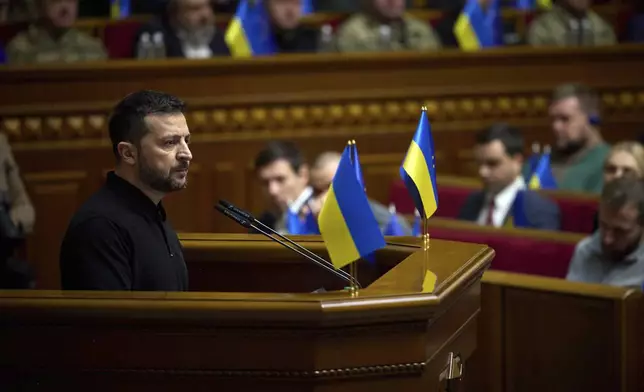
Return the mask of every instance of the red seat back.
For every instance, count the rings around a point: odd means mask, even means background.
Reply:
[[[539,232],[535,230],[515,229],[497,229],[481,227],[471,223],[443,220],[438,222],[433,218],[430,222],[430,237],[440,239],[474,243],[486,244],[495,250],[496,254],[491,265],[491,269],[509,272],[560,278],[565,278],[577,242],[584,237],[580,235],[546,232]]]
[[[456,218],[461,208],[470,194],[479,188],[478,181],[468,179],[455,181],[451,176],[437,179],[438,185],[439,208],[434,216],[444,218]],[[389,202],[395,206],[398,213],[408,215],[414,214],[415,207],[411,198],[402,180],[395,180],[390,187],[390,191]]]
[[[103,42],[111,59],[128,58],[132,58],[134,53],[134,48],[136,35],[143,23],[141,20],[134,19],[130,20],[126,20],[110,23],[105,26]]]
[[[584,194],[574,194],[570,192],[556,191],[540,191],[544,195],[557,203],[560,209],[561,217],[561,231],[577,233],[584,233],[591,234],[594,230],[595,218],[598,208],[599,198],[595,196]]]

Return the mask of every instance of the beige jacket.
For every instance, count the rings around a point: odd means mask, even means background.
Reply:
[[[20,175],[19,168],[13,156],[8,140],[4,134],[0,134],[0,201],[6,203],[10,206],[10,215],[12,219],[17,225],[21,225],[25,233],[32,233],[35,220],[35,212]]]

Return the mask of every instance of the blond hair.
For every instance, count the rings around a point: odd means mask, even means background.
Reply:
[[[616,144],[612,147],[607,156],[606,161],[607,163],[613,155],[618,152],[625,152],[629,154],[633,157],[636,162],[637,166],[640,176],[644,175],[644,147],[641,143],[634,141],[625,141]]]

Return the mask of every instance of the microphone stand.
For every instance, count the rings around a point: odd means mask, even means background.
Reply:
[[[239,224],[244,227],[253,229],[283,246],[291,250],[328,271],[339,277],[350,284],[355,284],[360,288],[360,284],[349,274],[342,270],[336,270],[333,265],[319,256],[298,244],[278,233],[252,216],[251,214],[240,209],[231,204],[221,200],[219,205],[215,205],[215,209]],[[280,239],[274,237],[270,232],[276,234]]]

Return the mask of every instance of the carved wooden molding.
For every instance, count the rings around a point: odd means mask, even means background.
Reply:
[[[224,106],[202,102],[196,109],[186,112],[195,142],[226,140],[259,139],[287,137],[332,137],[340,135],[355,136],[362,134],[395,133],[412,134],[422,106],[426,106],[434,129],[449,131],[455,123],[463,125],[462,129],[478,129],[481,122],[524,120],[543,121],[547,115],[549,96],[542,93],[510,94],[495,96],[449,97],[429,99],[383,99],[321,103],[278,104]],[[74,147],[74,142],[79,147],[98,146],[97,142],[104,146],[108,137],[107,124],[109,107],[97,112],[80,114],[68,109],[59,115],[30,113],[27,107],[24,112],[4,117],[0,123],[0,131],[8,135],[12,143],[18,144],[17,148],[39,148]],[[631,118],[640,114],[644,108],[644,90],[612,90],[602,91],[603,113],[609,119]],[[48,142],[64,143],[56,145],[43,143]]]
[[[167,369],[83,369],[82,373],[101,374],[132,374],[144,376],[148,375],[165,376],[192,376],[238,378],[259,378],[282,379],[337,379],[360,378],[377,376],[379,377],[409,375],[421,375],[427,366],[427,362],[411,362],[413,363],[393,364],[331,369],[326,369],[306,371],[296,370],[220,370],[216,369],[210,370],[189,370]]]

